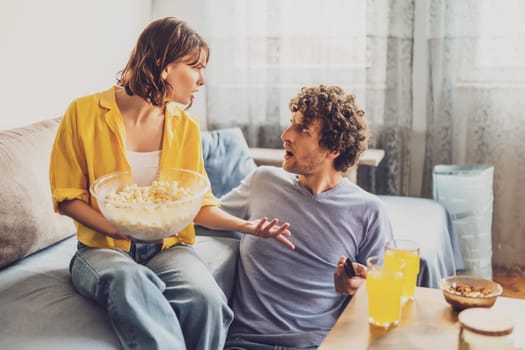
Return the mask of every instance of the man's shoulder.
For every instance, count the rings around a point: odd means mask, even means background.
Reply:
[[[356,206],[360,207],[363,211],[368,212],[382,212],[385,210],[385,206],[383,202],[380,197],[375,194],[369,192],[357,185],[348,180],[348,182],[345,187],[347,188],[345,192],[351,205],[349,206]]]
[[[254,170],[252,174],[252,181],[258,183],[263,183],[282,184],[284,183],[291,184],[296,175],[290,173],[283,169],[284,168],[268,165],[261,165]]]
[[[353,185],[356,187],[355,195],[360,197],[363,201],[368,203],[377,204],[381,203],[381,202],[380,198],[376,195],[364,189],[357,185]]]
[[[258,166],[250,175],[250,181],[252,189],[256,188],[261,191],[270,191],[276,188],[288,188],[293,186],[295,175],[290,173],[279,167],[273,166]]]
[[[263,165],[256,168],[254,172],[254,176],[258,177],[259,180],[274,179],[278,179],[289,180],[294,178],[294,175],[286,171],[280,167]]]

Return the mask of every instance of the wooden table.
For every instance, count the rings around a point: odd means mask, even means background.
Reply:
[[[417,287],[414,301],[406,303],[403,307],[401,320],[399,325],[388,330],[368,324],[368,301],[365,284],[363,284],[318,349],[320,350],[363,349],[397,349],[454,350],[458,349],[459,324],[457,320],[457,314],[443,298],[441,290]],[[525,348],[525,300],[502,297],[498,297],[494,309],[506,314],[513,318],[516,325],[514,331],[516,342]]]

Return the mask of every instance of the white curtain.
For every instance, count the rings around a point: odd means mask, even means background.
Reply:
[[[358,103],[364,107],[371,125],[372,138],[370,146],[386,149],[386,158],[378,169],[360,173],[360,184],[374,193],[407,195],[410,181],[422,182],[422,195],[430,198],[432,191],[432,168],[438,164],[489,164],[495,167],[494,190],[495,195],[493,228],[495,273],[512,273],[525,271],[525,262],[520,258],[525,246],[525,190],[521,187],[525,180],[525,124],[522,120],[525,108],[525,27],[521,20],[525,13],[525,2],[518,0],[427,0],[426,50],[428,91],[415,94],[426,99],[426,137],[424,143],[416,146],[425,150],[422,178],[414,179],[410,139],[414,134],[413,103],[414,55],[414,26],[416,13],[414,0],[225,0],[219,1],[201,0],[204,34],[210,44],[212,56],[207,73],[207,116],[209,129],[240,125],[251,146],[281,147],[280,134],[290,116],[287,103],[304,86],[320,84],[337,84],[356,94]]]
[[[363,92],[366,80],[367,57],[366,44],[366,0],[330,0],[332,7],[316,0],[228,0],[228,1],[207,1],[208,19],[206,37],[210,43],[212,56],[207,73],[207,114],[210,128],[238,125],[243,127],[251,145],[270,147],[281,147],[280,132],[290,118],[288,103],[302,86],[321,84],[337,84],[357,93],[359,101],[364,105],[366,98]]]
[[[431,194],[431,175],[433,166],[437,164],[486,164],[494,166],[493,264],[496,274],[523,274],[525,267],[523,252],[525,248],[525,158],[525,26],[522,19],[525,14],[525,2],[518,0],[433,0],[429,8],[429,37],[428,41],[429,71],[429,84],[427,96],[427,135],[425,165],[423,186],[425,194]]]
[[[290,117],[288,104],[302,86],[335,84],[356,95],[358,103],[365,108],[371,125],[372,135],[371,146],[385,148],[387,156],[379,170],[363,176],[363,185],[378,193],[407,193],[409,157],[408,141],[412,115],[411,108],[411,66],[413,19],[413,0],[401,0],[393,2],[386,0],[226,0],[228,1],[206,1],[206,37],[210,43],[212,56],[207,73],[207,112],[208,128],[212,129],[236,125],[242,127],[251,146],[268,147],[281,147],[280,134]]]

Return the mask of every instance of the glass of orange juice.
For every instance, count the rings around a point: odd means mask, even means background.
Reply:
[[[400,239],[389,241],[386,246],[384,259],[385,267],[389,268],[394,268],[399,265],[400,261],[404,261],[405,265],[403,288],[403,302],[414,299],[414,294],[418,275],[420,268],[420,263],[419,246],[415,241]]]
[[[401,302],[403,287],[403,271],[406,265],[401,260],[395,268],[387,268],[384,264],[384,258],[381,256],[372,256],[367,259],[367,264],[368,270],[366,280],[366,288],[368,296],[368,311],[369,323],[386,328],[399,324],[401,316]]]

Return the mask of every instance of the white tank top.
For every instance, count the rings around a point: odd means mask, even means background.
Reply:
[[[130,164],[134,183],[140,186],[145,186],[150,185],[155,178],[159,168],[160,160],[160,150],[148,152],[136,152],[128,150],[126,151],[129,164]],[[148,167],[147,171],[141,170],[137,171],[138,168],[143,168]]]

